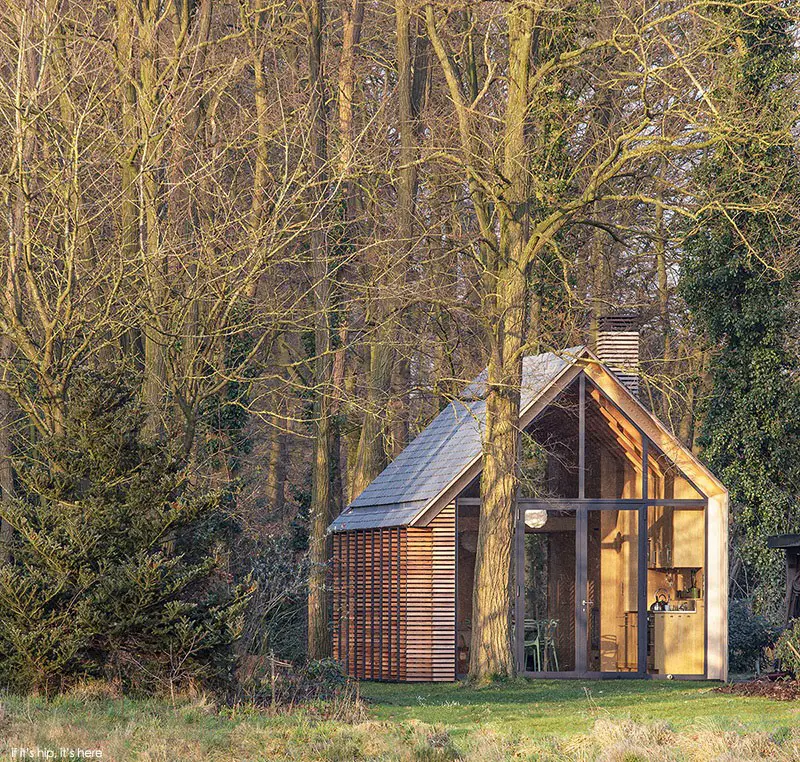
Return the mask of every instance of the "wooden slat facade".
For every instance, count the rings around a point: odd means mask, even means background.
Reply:
[[[427,527],[399,527],[341,532],[333,534],[333,653],[349,675],[362,679],[394,681],[453,681],[455,677],[456,525],[455,503],[446,507]]]

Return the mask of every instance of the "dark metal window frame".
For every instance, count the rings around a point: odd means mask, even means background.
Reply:
[[[642,440],[641,498],[599,499],[585,497],[586,458],[586,375],[582,371],[578,376],[579,391],[578,440],[578,498],[533,499],[518,498],[515,522],[514,559],[515,588],[513,640],[518,673],[528,677],[551,679],[558,678],[663,679],[667,676],[648,674],[647,669],[647,632],[648,628],[647,577],[648,506],[669,506],[678,508],[703,510],[706,527],[704,554],[706,572],[708,568],[708,497],[681,471],[681,476],[703,497],[695,499],[648,499],[649,449],[653,444],[642,429],[613,401],[598,386],[592,384],[614,408],[637,432]],[[576,515],[575,626],[575,670],[562,672],[531,672],[524,669],[524,562],[525,510],[532,508],[574,510]],[[588,578],[588,510],[638,510],[637,597],[637,672],[606,672],[588,671],[588,621],[585,600]],[[704,673],[696,675],[672,675],[676,679],[698,679],[707,677],[708,651],[708,606],[704,610]],[[457,498],[457,505],[480,505],[480,498]]]

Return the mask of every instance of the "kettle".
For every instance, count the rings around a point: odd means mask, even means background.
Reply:
[[[661,611],[668,611],[668,595],[666,591],[662,589],[658,589],[655,594],[655,599],[650,607],[650,611],[656,612]]]

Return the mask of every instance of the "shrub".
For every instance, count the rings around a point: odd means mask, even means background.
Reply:
[[[327,658],[325,659],[309,661],[302,670],[302,675],[309,685],[313,686],[317,696],[323,698],[336,693],[349,682],[340,663],[333,659]]]
[[[775,654],[783,669],[792,673],[796,678],[800,679],[800,619],[794,619],[786,628],[779,637],[776,643]]]
[[[234,704],[268,707],[275,711],[289,711],[300,706],[309,713],[344,722],[358,722],[366,717],[366,709],[360,694],[359,684],[346,676],[338,662],[331,659],[312,661],[299,665],[277,659],[272,655],[264,657],[248,657],[245,670],[241,670]]]
[[[307,561],[287,549],[291,538],[279,535],[260,538],[240,544],[235,555],[242,576],[249,575],[257,587],[249,602],[239,649],[241,653],[257,657],[266,657],[271,654],[288,661],[299,661],[305,656],[306,628],[305,622],[307,581]]]
[[[218,493],[199,490],[183,459],[167,444],[144,435],[145,415],[134,390],[124,379],[83,372],[73,381],[60,435],[40,438],[15,465],[20,483],[19,497],[2,502],[0,513],[15,530],[10,560],[0,564],[0,679],[18,690],[60,690],[90,678],[108,680],[129,688],[153,691],[214,684],[226,679],[231,669],[232,647],[248,592],[227,583],[215,562],[228,529]]]
[[[753,672],[764,648],[774,641],[777,630],[766,618],[754,613],[748,601],[735,599],[730,601],[729,616],[729,662],[731,673],[748,673]]]

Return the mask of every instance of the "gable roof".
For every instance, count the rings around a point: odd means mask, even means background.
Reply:
[[[427,510],[452,483],[481,458],[484,421],[487,371],[485,370],[468,385],[458,400],[453,400],[370,484],[331,525],[330,531],[340,531],[410,525]],[[523,358],[523,378],[521,390],[521,411],[528,409],[552,383],[586,353],[585,347],[573,347],[558,354],[548,353]]]
[[[486,369],[466,387],[459,399],[453,401],[405,448],[335,520],[328,529],[333,532],[426,524],[474,478],[479,474],[482,466],[482,435],[485,419]],[[524,428],[582,371],[657,445],[666,456],[708,496],[727,496],[726,488],[620,381],[587,347],[579,346],[557,352],[524,357],[521,393],[520,422]]]

